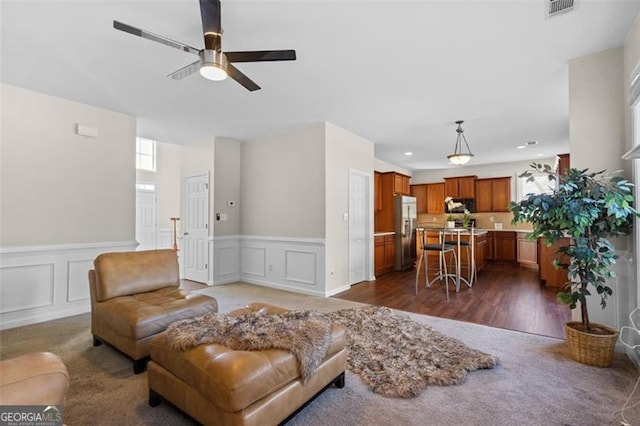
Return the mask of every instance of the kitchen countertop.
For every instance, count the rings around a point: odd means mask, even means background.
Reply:
[[[379,232],[374,232],[374,237],[377,236],[394,235],[395,235],[395,232],[391,231],[383,231]]]
[[[524,229],[516,229],[510,228],[512,229],[505,228],[501,229],[485,228],[476,228],[476,230],[481,231],[503,232],[518,232],[529,233],[533,232],[532,230]]]

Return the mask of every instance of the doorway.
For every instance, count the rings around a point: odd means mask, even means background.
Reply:
[[[137,250],[151,250],[157,248],[157,196],[155,184],[136,184],[136,218],[135,233],[138,244]]]
[[[372,209],[371,200],[371,174],[366,173],[355,170],[349,170],[349,207],[348,220],[349,246],[348,251],[349,255],[349,285],[364,281],[369,274],[371,267],[371,242],[372,234],[371,213]]]
[[[185,214],[183,240],[184,238],[184,278],[203,283],[208,283],[209,275],[208,271],[209,255],[209,173],[201,175],[192,176],[185,178]]]

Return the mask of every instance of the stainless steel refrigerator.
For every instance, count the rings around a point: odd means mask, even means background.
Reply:
[[[394,203],[395,258],[394,270],[401,271],[409,269],[413,267],[415,262],[415,246],[417,215],[417,203],[415,197],[403,196],[394,196]]]

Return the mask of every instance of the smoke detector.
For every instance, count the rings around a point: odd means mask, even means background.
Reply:
[[[550,17],[568,12],[572,10],[574,6],[574,0],[549,0],[548,5],[548,10],[547,12],[549,17]]]

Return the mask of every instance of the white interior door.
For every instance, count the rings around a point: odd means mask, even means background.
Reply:
[[[209,174],[203,175],[187,177],[185,183],[185,220],[183,224],[185,230],[183,235],[184,241],[184,278],[203,283],[208,283],[208,269],[209,247],[208,243],[209,231]]]
[[[351,170],[349,178],[349,269],[349,285],[354,284],[365,280],[367,267],[368,239],[369,218],[368,209],[369,175],[356,171]]]
[[[136,250],[151,250],[156,248],[157,242],[157,197],[155,191],[143,190],[136,190],[136,239],[139,244]]]

